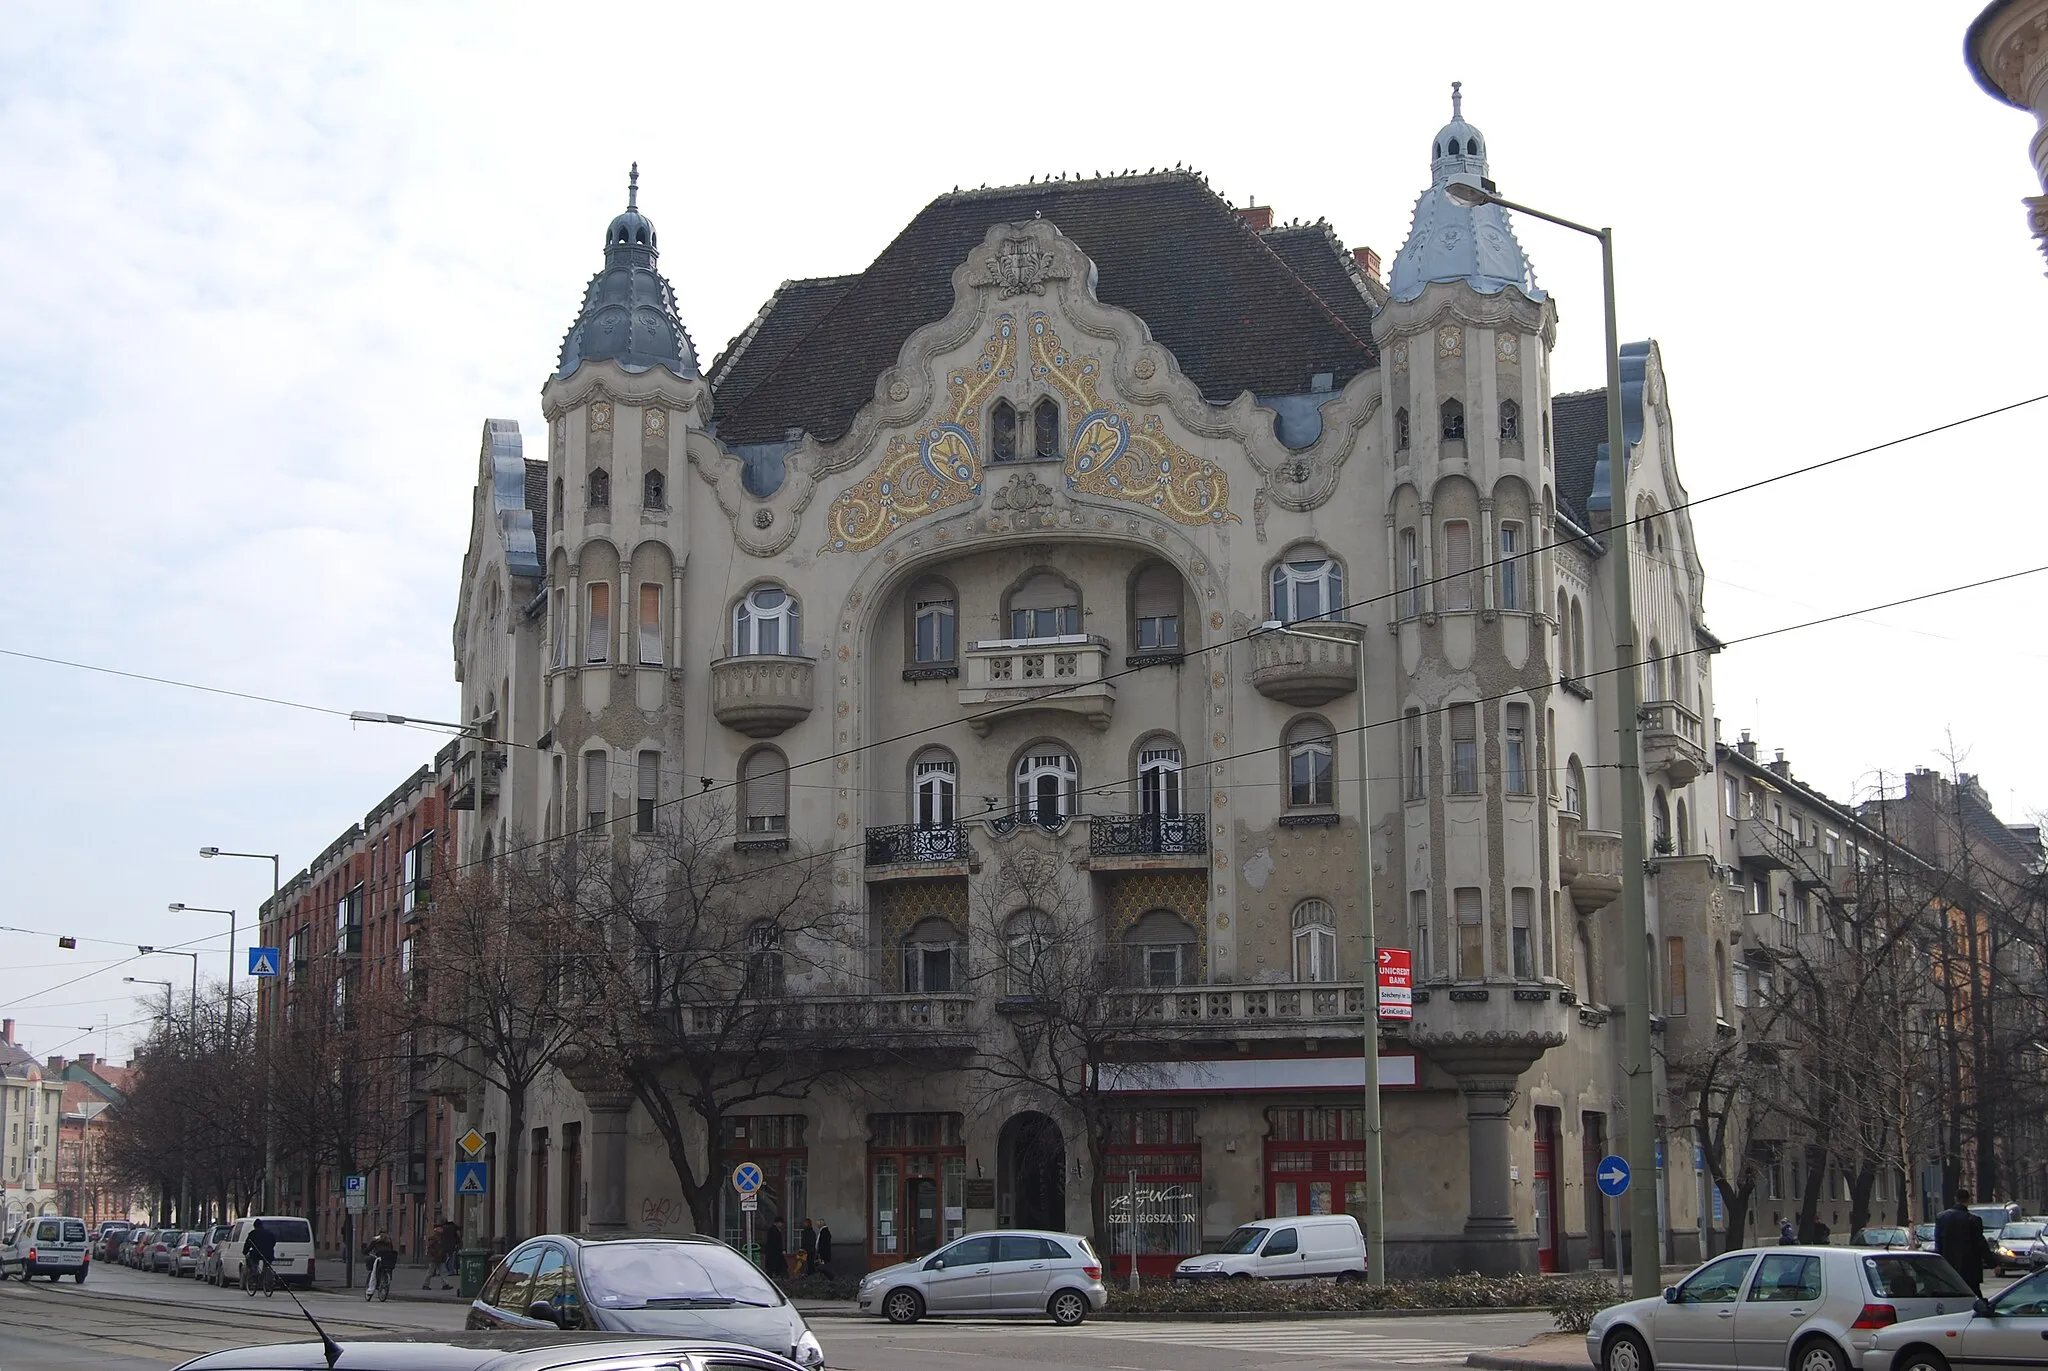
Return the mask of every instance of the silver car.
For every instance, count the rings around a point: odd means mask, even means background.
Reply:
[[[1102,1282],[1102,1264],[1086,1238],[1071,1234],[1026,1230],[1003,1230],[966,1236],[916,1262],[901,1263],[869,1274],[860,1283],[857,1300],[861,1312],[881,1315],[892,1323],[911,1324],[928,1315],[1009,1316],[1047,1315],[1059,1325],[1072,1326],[1105,1307],[1108,1294]]]
[[[1922,1319],[1879,1330],[1864,1358],[1862,1371],[1950,1371],[1952,1367],[2015,1367],[2048,1365],[2048,1270],[2021,1279],[1991,1300],[1979,1300],[1948,1316]]]
[[[1827,1246],[1775,1246],[1738,1251],[1708,1261],[1658,1298],[1630,1301],[1596,1314],[1587,1333],[1587,1355],[1601,1371],[1682,1371],[1837,1371],[1872,1370],[1863,1358],[1880,1330],[1895,1323],[1969,1310],[1974,1293],[1948,1263],[1934,1252],[1888,1251]]]

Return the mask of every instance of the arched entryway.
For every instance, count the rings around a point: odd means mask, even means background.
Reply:
[[[998,1149],[998,1226],[1063,1232],[1067,1226],[1065,1194],[1066,1148],[1058,1124],[1043,1112],[1027,1111],[1011,1117],[1000,1131]]]

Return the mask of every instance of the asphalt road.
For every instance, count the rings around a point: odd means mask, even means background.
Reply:
[[[1371,1371],[1375,1368],[1460,1365],[1470,1351],[1517,1346],[1550,1328],[1546,1315],[1486,1315],[1451,1318],[1360,1319],[1216,1324],[1094,1321],[1069,1331],[1042,1322],[928,1322],[902,1329],[869,1319],[820,1318],[813,1321],[832,1367],[851,1371],[1239,1371],[1253,1367],[1300,1371]],[[201,1352],[239,1345],[302,1340],[312,1333],[285,1293],[267,1299],[118,1268],[96,1266],[86,1284],[0,1281],[0,1364],[7,1371],[164,1371]],[[301,1295],[309,1310],[337,1339],[372,1331],[458,1329],[467,1311],[463,1305],[395,1301],[371,1307],[354,1293],[319,1291]]]

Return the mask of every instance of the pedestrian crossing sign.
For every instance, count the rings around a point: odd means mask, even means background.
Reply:
[[[488,1193],[488,1162],[458,1162],[455,1166],[455,1191],[458,1196],[482,1196]]]
[[[252,977],[276,977],[279,973],[279,948],[251,947],[248,951],[248,974]]]

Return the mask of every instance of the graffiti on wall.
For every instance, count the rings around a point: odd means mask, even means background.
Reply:
[[[643,1198],[640,1208],[640,1222],[643,1228],[649,1231],[663,1231],[678,1226],[687,1226],[690,1221],[689,1210],[680,1200],[670,1197],[649,1197]]]

